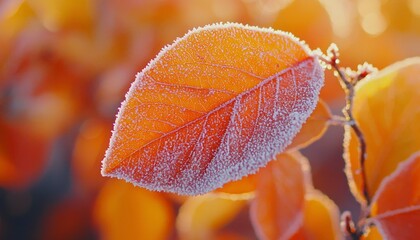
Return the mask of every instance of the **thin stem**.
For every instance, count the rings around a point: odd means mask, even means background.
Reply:
[[[331,67],[336,71],[339,77],[342,86],[346,94],[346,105],[344,109],[343,108],[343,113],[346,119],[350,124],[349,124],[355,133],[359,141],[360,147],[360,157],[359,155],[360,160],[362,183],[362,189],[364,197],[365,197],[367,206],[370,206],[371,200],[369,193],[367,184],[366,169],[365,164],[367,155],[366,152],[366,142],[363,134],[353,115],[353,107],[354,91],[355,93],[354,87],[357,82],[348,80],[342,69],[338,66],[337,60],[330,62]]]
[[[369,72],[371,67],[372,66],[366,63],[359,67],[359,73],[352,72],[349,80],[345,72],[339,65],[338,53],[338,49],[336,45],[332,44],[327,51],[328,55],[329,56],[321,55],[321,60],[325,62],[327,66],[333,68],[335,72],[338,76],[340,83],[345,92],[346,98],[346,104],[343,110],[344,115],[346,120],[355,133],[359,141],[360,147],[360,160],[362,183],[362,188],[363,194],[366,200],[366,205],[369,206],[371,202],[371,197],[370,199],[367,183],[366,170],[365,163],[367,154],[366,153],[366,142],[363,134],[359,126],[355,120],[353,114],[353,101],[355,92],[354,88],[359,80],[363,79]]]
[[[359,142],[359,151],[360,167],[362,182],[361,180],[362,193],[366,201],[366,204],[362,204],[360,219],[356,227],[353,221],[350,212],[345,211],[342,215],[342,219],[341,223],[345,234],[353,240],[360,240],[366,229],[366,220],[370,215],[369,209],[371,202],[371,198],[369,194],[367,180],[365,162],[366,164],[367,150],[366,143],[364,135],[355,119],[353,115],[353,104],[355,92],[355,87],[357,83],[368,75],[376,70],[373,66],[367,63],[358,66],[357,72],[348,68],[344,69],[339,66],[339,60],[338,58],[339,54],[337,46],[335,44],[331,44],[327,51],[327,55],[325,55],[320,52],[319,57],[326,65],[328,69],[333,69],[345,93],[345,106],[342,110],[344,117],[334,116],[329,120],[329,124],[335,124],[344,126],[349,125],[357,137]]]
[[[343,212],[343,213],[341,217],[342,218],[341,222],[344,233],[352,240],[360,240],[361,236],[363,235],[363,231],[356,226],[355,225],[352,219],[351,213],[347,211]]]

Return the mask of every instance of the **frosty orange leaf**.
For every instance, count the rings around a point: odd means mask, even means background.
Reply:
[[[291,144],[287,147],[287,151],[294,151],[307,146],[318,139],[323,135],[327,128],[327,123],[331,118],[331,114],[328,107],[325,102],[320,99],[315,109],[304,124],[299,132],[294,138]],[[256,186],[255,180],[258,173],[250,175],[244,177],[240,180],[226,183],[222,188],[216,190],[216,192],[239,195],[244,194],[251,193],[255,190]],[[231,196],[234,197],[241,197],[239,196]],[[248,194],[248,197],[252,195]]]
[[[372,211],[372,220],[378,228],[383,236],[388,236],[389,239],[416,239],[420,234],[420,230],[415,223],[420,223],[420,151],[411,156],[410,158],[400,164],[394,172],[383,180],[373,200]]]
[[[234,24],[217,24],[193,30],[167,47],[138,75],[121,107],[114,129],[109,148],[103,161],[102,174],[127,180],[135,184],[152,190],[173,192],[192,195],[205,193],[215,189],[227,182],[237,180],[246,175],[254,173],[275,155],[287,147],[315,107],[320,89],[323,83],[323,72],[316,58],[307,47],[292,36],[283,32]]]
[[[356,87],[356,91],[354,101],[354,116],[364,134],[367,147],[366,171],[367,181],[367,187],[370,197],[374,195],[383,178],[392,173],[398,164],[420,148],[420,138],[418,137],[420,130],[420,103],[419,105],[420,97],[420,82],[418,77],[420,73],[420,58],[412,58],[395,64],[371,76],[370,79],[363,80]],[[346,165],[346,172],[353,192],[361,201],[361,179],[358,146],[358,142],[353,132],[349,132],[350,128],[346,125],[345,151]]]

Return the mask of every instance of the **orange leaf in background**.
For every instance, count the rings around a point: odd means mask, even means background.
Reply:
[[[307,185],[309,185],[309,176],[304,176],[309,174],[309,167],[303,158],[296,153],[292,155],[288,153],[284,153],[277,156],[275,161],[271,161],[267,166],[259,171],[257,178],[257,185],[256,194],[251,206],[251,220],[256,231],[258,237],[262,239],[289,239],[300,227],[303,223],[305,196]]]
[[[292,32],[304,40],[309,44],[315,48],[325,49],[330,45],[332,37],[334,35],[330,18],[322,2],[317,0],[294,0],[292,1],[288,1],[289,4],[280,9],[276,15],[274,20],[270,25],[274,28]],[[268,6],[271,3],[283,4],[286,2],[278,1],[266,1]],[[301,21],[301,16],[305,16],[305,21]]]
[[[26,0],[33,9],[39,18],[42,23],[44,27],[51,31],[64,30],[62,29],[74,28],[79,30],[88,28],[92,26],[94,10],[93,1],[78,0],[68,1],[60,2],[62,1],[48,0]]]
[[[2,30],[0,37],[0,44],[4,44],[7,40],[11,40],[15,38],[22,30],[26,25],[35,15],[33,11],[26,1],[6,0],[0,2],[0,26]],[[3,49],[4,50],[8,51],[7,49]],[[0,57],[2,57],[1,53]]]
[[[219,233],[214,239],[215,240],[251,240],[252,238],[237,234],[238,233],[225,232],[221,232],[223,233]]]
[[[305,147],[322,137],[326,130],[328,126],[328,122],[331,118],[331,113],[328,106],[325,102],[320,99],[315,109],[304,124],[299,132],[294,138],[291,144],[287,147],[287,151],[292,151],[300,149]]]
[[[295,240],[304,239],[318,240],[337,239],[343,239],[340,228],[339,223],[339,212],[338,208],[333,201],[326,196],[320,192],[315,190],[305,196],[304,213],[303,225],[301,227],[295,234],[291,239]]]
[[[275,29],[282,29],[291,32],[300,38],[305,40],[312,48],[326,49],[331,43],[331,41],[336,41],[340,42],[346,33],[350,33],[352,29],[353,21],[347,21],[348,16],[352,16],[347,6],[354,4],[345,0],[343,1],[297,0],[291,1],[264,1],[271,5],[276,4],[284,5],[277,11],[274,21],[268,24]],[[344,98],[344,94],[340,85],[331,71],[325,71],[325,85],[322,89],[320,96],[325,102],[336,105],[336,101]],[[263,18],[274,12],[271,6],[265,6],[266,11],[256,16]],[[341,11],[343,3],[346,7],[344,10],[345,14]],[[329,13],[331,12],[340,18],[335,18]],[[301,21],[301,16],[305,16],[305,21]],[[251,1],[257,3],[261,1]],[[335,36],[340,36],[340,38],[333,37]],[[334,9],[331,11],[328,9]]]
[[[168,202],[163,197],[163,195],[143,189],[135,187],[131,184],[119,181],[111,180],[102,189],[97,199],[94,214],[94,219],[99,229],[101,238],[106,240],[121,239],[167,239],[171,232],[174,219],[174,215],[173,210]]]
[[[317,60],[306,46],[290,35],[282,32],[234,24],[217,24],[193,30],[164,50],[136,78],[120,110],[114,129],[109,148],[103,161],[102,175],[122,178],[135,184],[152,190],[165,191],[191,195],[205,193],[220,187],[225,183],[253,173],[266,164],[273,155],[284,150],[291,141],[315,107],[320,89],[323,83],[323,72]]]
[[[34,183],[37,178],[43,173],[43,170],[48,159],[48,151],[50,148],[50,143],[43,138],[21,128],[2,122],[4,120],[0,118],[0,187],[7,188],[25,188]]]
[[[373,199],[373,203],[371,211],[372,221],[378,228],[381,233],[389,239],[397,239],[416,240],[420,235],[420,229],[418,223],[420,223],[420,151],[418,151],[407,160],[399,164],[396,170],[388,177],[384,178]]]
[[[23,96],[22,98],[16,97],[14,101],[30,102],[23,107],[17,109],[16,113],[20,118],[16,117],[16,122],[27,131],[31,131],[35,134],[45,139],[52,139],[58,136],[70,128],[76,121],[76,119],[81,110],[81,107],[77,101],[72,99],[75,96],[58,89],[53,89],[51,90],[44,91],[36,96]]]
[[[208,194],[202,196],[192,197],[187,200],[182,206],[179,211],[176,224],[180,239],[213,239],[218,229],[219,229],[231,221],[237,215],[247,202],[243,200],[234,200],[222,198],[215,194]]]
[[[47,212],[45,212],[38,226],[40,234],[41,235],[35,238],[46,240],[55,240],[59,239],[63,240],[82,239],[86,239],[89,235],[91,204],[75,198],[69,198],[61,201],[59,203],[49,207]]]
[[[75,176],[74,181],[78,183],[78,187],[87,190],[93,190],[98,188],[105,180],[98,172],[98,170],[101,166],[101,161],[103,157],[103,154],[106,149],[111,134],[109,130],[110,124],[100,120],[91,118],[85,121],[81,127],[75,142],[74,151],[73,149],[72,166],[73,172]]]
[[[233,197],[241,197],[237,195],[240,195],[246,198],[247,196],[251,197],[256,188],[256,176],[258,173],[254,174],[253,174],[246,176],[239,180],[226,183],[223,187],[215,190],[214,192],[217,193],[225,194],[230,195]]]
[[[256,231],[257,235],[260,239],[292,239],[296,240],[303,239],[343,239],[339,226],[339,212],[337,207],[332,200],[320,192],[314,189],[312,185],[308,160],[298,152],[292,153],[284,153],[277,156],[276,160],[271,162],[257,174],[257,188],[254,199],[251,205],[251,220]]]
[[[82,83],[85,78],[82,73],[76,70],[49,50],[54,39],[45,31],[37,28],[30,34],[31,38],[24,38],[18,42],[22,44],[14,47],[20,50],[8,57],[6,65],[13,66],[6,71],[4,87],[2,93],[8,93],[2,95],[2,100],[5,104],[1,112],[5,119],[17,125],[25,131],[30,132],[42,138],[51,140],[65,133],[79,118],[87,96],[87,88],[85,91]]]
[[[420,130],[420,80],[418,76],[420,75],[420,58],[412,58],[395,64],[373,75],[368,79],[364,80],[357,86],[354,101],[354,116],[364,134],[366,142],[367,148],[366,171],[369,195],[373,196],[376,192],[383,178],[387,176],[393,172],[400,161],[407,159],[411,154],[420,149],[420,140],[419,136]],[[344,144],[346,164],[346,171],[353,194],[357,197],[359,201],[362,201],[361,179],[359,157],[359,149],[358,140],[348,126],[345,127],[346,133]]]

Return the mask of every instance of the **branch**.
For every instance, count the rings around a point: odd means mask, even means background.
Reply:
[[[366,142],[363,134],[353,115],[353,102],[355,91],[355,87],[358,82],[369,74],[373,71],[373,67],[366,63],[362,65],[359,65],[357,72],[353,71],[350,69],[344,69],[339,66],[339,52],[337,47],[335,44],[331,44],[327,51],[327,55],[321,55],[320,58],[326,65],[327,63],[327,68],[331,69],[332,68],[337,76],[344,91],[346,96],[345,100],[346,104],[343,110],[344,118],[345,116],[346,125],[349,125],[353,130],[357,137],[359,141],[360,147],[360,160],[362,183],[362,188],[363,194],[366,200],[366,205],[369,206],[371,202],[371,198],[369,194],[367,182],[365,162],[367,157],[366,150]]]
[[[352,218],[351,214],[349,211],[345,211],[341,216],[341,226],[342,230],[345,234],[348,237],[352,240],[357,240],[361,239],[361,238],[364,233],[364,231],[356,226],[353,221]]]

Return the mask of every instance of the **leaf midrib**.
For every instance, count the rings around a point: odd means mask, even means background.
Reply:
[[[126,157],[117,163],[112,165],[114,166],[106,172],[113,173],[114,169],[118,168],[121,163],[132,157],[132,156],[153,143],[160,140],[165,137],[193,124],[199,121],[213,113],[218,111],[233,102],[238,98],[240,98],[249,94],[255,90],[267,84],[273,80],[277,77],[285,74],[290,71],[293,71],[293,69],[310,61],[314,61],[315,57],[310,55],[297,63],[289,67],[284,69],[265,79],[253,87],[234,96],[230,99],[222,103],[218,106],[199,117],[180,126],[179,127],[169,131],[143,145],[137,150],[131,153]]]

